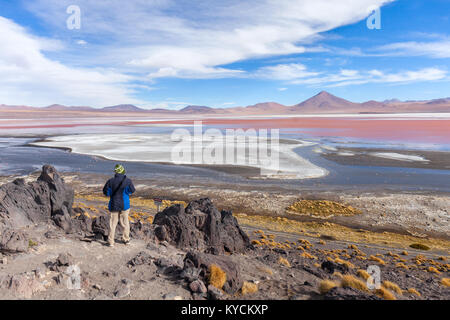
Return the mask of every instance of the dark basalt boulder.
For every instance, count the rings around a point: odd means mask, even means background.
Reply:
[[[95,235],[97,239],[106,240],[109,234],[109,216],[100,216],[95,218],[94,218],[92,222],[92,231]],[[116,229],[116,234],[118,234],[119,228],[120,228],[119,223]]]
[[[190,251],[185,255],[184,262],[183,271],[194,270],[199,270],[199,278],[205,282],[203,283],[208,283],[209,271],[210,266],[214,264],[222,269],[226,274],[226,281],[224,286],[222,289],[229,294],[234,294],[242,288],[243,282],[242,278],[241,278],[239,266],[231,260],[229,256],[214,255],[210,254]]]
[[[72,224],[77,223],[84,221],[88,224],[86,228],[89,226],[91,228],[81,231],[89,231],[93,233],[96,239],[107,240],[109,235],[109,231],[110,215],[103,215],[88,221],[84,216],[80,216],[77,221],[73,221]],[[130,224],[130,234],[131,238],[136,239],[146,240],[147,241],[155,239],[155,226],[151,224],[138,221]],[[120,240],[123,234],[123,229],[119,223],[116,228],[115,238]],[[78,229],[78,223],[77,226]]]
[[[217,254],[239,252],[244,252],[250,245],[249,239],[245,232],[241,229],[236,219],[230,211],[218,211],[209,198],[202,199],[190,202],[186,209],[179,204],[167,208],[155,216],[153,224],[157,225],[155,232],[156,237],[161,241],[166,241],[173,244],[179,248],[190,249]]]
[[[40,177],[34,182],[26,183],[24,179],[17,179],[10,183],[5,184],[0,187],[0,225],[12,228],[19,228],[41,222],[45,222],[52,218],[56,219],[58,223],[67,227],[63,222],[64,218],[56,216],[62,215],[63,216],[70,215],[74,196],[74,192],[72,188],[64,183],[64,181],[59,175],[55,168],[49,165],[44,165]]]

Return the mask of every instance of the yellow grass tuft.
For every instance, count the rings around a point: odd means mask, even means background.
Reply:
[[[410,268],[404,264],[405,263],[400,262],[396,264],[396,268],[399,268],[407,270]]]
[[[355,268],[355,264],[354,266],[351,262],[348,261],[345,261],[339,258],[337,258],[333,261],[339,264],[343,265],[350,269],[354,269]]]
[[[360,270],[357,270],[357,275],[361,278],[362,278],[367,281],[369,279],[370,275],[368,272],[362,269],[358,269]]]
[[[335,281],[329,280],[322,280],[319,285],[319,291],[321,294],[325,294],[331,290],[332,289],[338,286],[338,285]]]
[[[440,273],[440,271],[439,271],[434,267],[431,266],[427,268],[427,271],[431,273],[441,274]]]
[[[261,245],[261,242],[258,240],[252,240],[252,242],[250,242],[254,245],[258,245],[257,246]]]
[[[291,266],[288,260],[282,257],[280,257],[279,256],[278,263],[283,265],[287,267],[291,267]]]
[[[344,287],[349,287],[362,291],[368,291],[368,289],[366,283],[355,277],[351,275],[344,275],[341,280],[341,286]]]
[[[375,294],[379,297],[385,300],[396,300],[396,298],[394,294],[387,289],[383,287],[379,288],[380,289],[375,290]]]
[[[417,296],[420,297],[421,295],[417,290],[413,288],[409,288],[408,291],[408,292]]]
[[[219,289],[222,289],[226,281],[226,273],[218,266],[214,264],[212,264],[209,268],[209,284],[210,284]]]
[[[307,252],[303,252],[301,255],[301,257],[311,259],[315,259],[317,260],[318,258],[316,256],[312,255]]]
[[[439,255],[438,260],[442,261],[446,261],[446,257],[442,256],[440,256]]]
[[[374,261],[382,265],[386,265],[385,264],[384,260],[383,260],[380,258],[373,255],[372,254],[369,258],[370,261]]]
[[[321,266],[322,265],[318,263],[314,263],[314,265],[316,268],[320,268]]]
[[[258,287],[257,284],[245,281],[244,281],[243,285],[241,289],[241,292],[243,295],[255,293],[258,291]]]
[[[308,246],[312,246],[312,245],[308,240],[304,239],[300,239],[297,241],[304,245]]]
[[[336,271],[331,275],[337,277],[341,279],[342,279],[343,275],[343,274],[337,271]]]
[[[403,250],[401,254],[407,256],[408,254],[408,253],[405,249],[404,252]]]
[[[442,278],[441,280],[441,284],[447,287],[450,287],[450,278]]]
[[[422,250],[430,250],[430,247],[426,245],[419,243],[414,243],[410,245],[410,247],[415,249]]]
[[[319,244],[324,245],[326,245],[326,242],[323,240],[319,240]]]
[[[404,294],[403,293],[403,290],[396,284],[390,281],[384,281],[382,285],[385,288],[395,292],[396,293],[400,295]]]

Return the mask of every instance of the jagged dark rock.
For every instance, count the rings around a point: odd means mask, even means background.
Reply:
[[[72,219],[71,226],[72,224],[72,230],[83,233],[91,234],[93,231],[92,229],[93,219],[83,213],[76,217]]]
[[[128,265],[132,266],[136,266],[150,264],[153,260],[153,259],[150,255],[150,254],[144,251],[141,252],[128,262]]]
[[[55,168],[49,165],[44,165],[40,177],[34,182],[26,183],[24,179],[17,179],[10,183],[5,184],[0,187],[0,224],[10,228],[18,228],[31,225],[40,222],[44,222],[53,217],[60,215],[70,215],[74,196],[74,192],[72,188],[64,183],[63,179],[59,175]],[[58,216],[59,223],[63,224],[62,219]]]
[[[154,225],[147,223],[143,223],[140,221],[133,223],[130,224],[130,234],[133,239],[150,240],[154,240],[155,238],[155,225]]]
[[[338,264],[331,261],[324,261],[321,265],[321,269],[322,269],[328,273],[332,274],[336,271],[338,271],[345,274],[346,272],[347,274],[349,270],[347,266]]]
[[[72,256],[68,253],[63,253],[59,255],[56,261],[57,265],[60,266],[68,266],[74,264],[74,261]]]
[[[59,210],[51,217],[56,225],[62,229],[67,233],[71,233],[73,231],[72,228],[72,220],[70,215],[67,209],[63,208]]]
[[[195,268],[200,269],[199,277],[206,282],[209,274],[209,270],[210,266],[214,264],[222,269],[226,274],[226,281],[223,290],[229,294],[233,294],[242,288],[243,281],[240,274],[240,270],[238,265],[232,261],[230,257],[197,252],[191,252],[193,251],[187,253],[184,259],[184,265],[183,270]]]
[[[156,237],[161,241],[167,241],[175,245],[180,248],[187,248],[215,254],[239,252],[243,252],[251,245],[248,237],[240,227],[237,221],[229,210],[220,212],[213,204],[209,198],[202,199],[190,202],[186,209],[180,204],[172,206],[157,214],[154,219]]]
[[[106,240],[109,234],[109,216],[101,216],[94,218],[92,222],[92,231],[96,236],[96,238],[104,240]],[[120,225],[118,225],[116,230],[118,230],[119,232]]]

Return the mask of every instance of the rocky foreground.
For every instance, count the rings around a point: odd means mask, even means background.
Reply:
[[[177,204],[166,208],[154,216],[152,223],[140,220],[131,222],[132,243],[128,246],[120,243],[121,230],[118,226],[116,248],[106,247],[109,215],[74,205],[74,192],[53,167],[45,165],[37,181],[27,183],[21,178],[0,187],[0,299],[7,299],[215,299],[450,299],[450,267],[447,254],[425,251],[420,248],[405,250],[339,241],[330,237],[309,238],[241,227],[231,211],[219,211],[210,200],[206,198],[190,202],[187,206]],[[379,267],[381,277],[380,286],[371,289],[370,266]]]

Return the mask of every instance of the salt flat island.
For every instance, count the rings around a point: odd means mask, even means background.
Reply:
[[[179,136],[167,134],[83,134],[79,135],[71,135],[57,136],[30,143],[35,146],[70,149],[74,153],[102,157],[110,160],[123,161],[163,163],[185,165],[244,167],[253,168],[255,174],[250,178],[298,179],[319,178],[327,175],[329,171],[312,163],[294,152],[294,149],[311,146],[315,143],[300,140],[284,139],[273,141],[268,138],[261,139],[253,137],[247,138],[235,137],[231,139],[224,137],[206,137],[202,140],[192,136]]]

